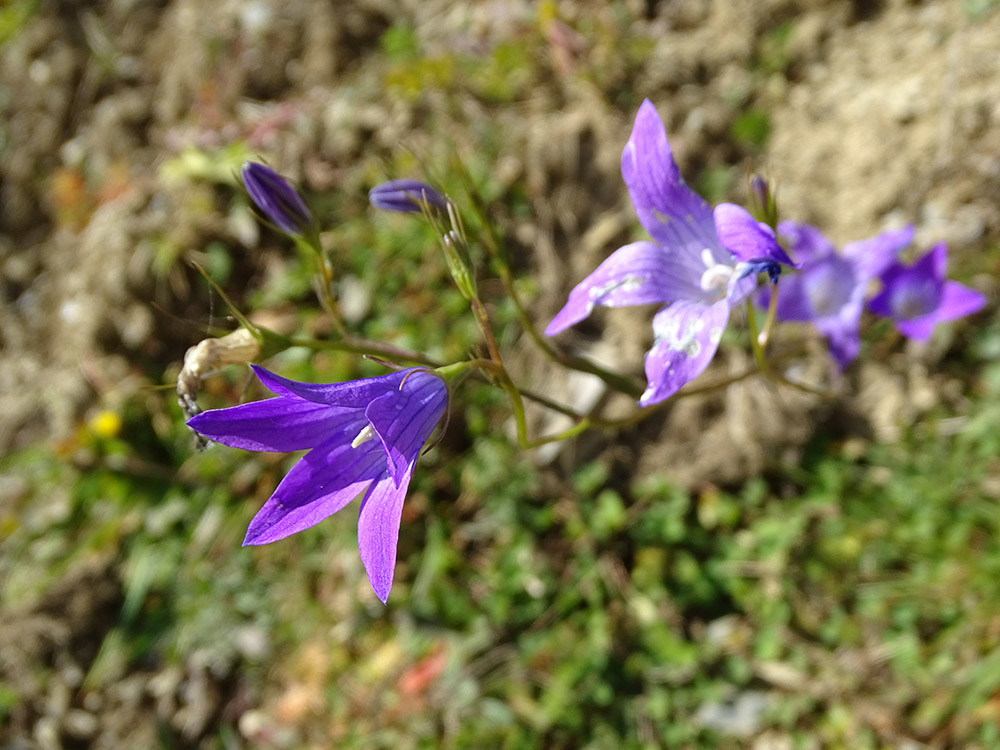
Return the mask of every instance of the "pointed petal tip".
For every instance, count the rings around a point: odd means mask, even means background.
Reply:
[[[643,408],[654,405],[665,399],[665,397],[657,397],[655,388],[651,385],[642,393],[638,402],[638,405]]]
[[[374,592],[383,605],[387,605],[387,600],[391,590],[391,581],[387,587],[376,587],[375,583],[371,582],[372,587]]]
[[[287,535],[277,535],[272,532],[270,526],[258,522],[259,513],[251,521],[240,547],[257,546],[261,546],[278,540]]]
[[[570,322],[567,322],[566,318],[559,313],[549,323],[544,330],[544,335],[549,336],[553,336],[558,334],[570,327],[574,323]]]
[[[637,114],[646,117],[652,115],[656,117],[658,121],[660,120],[658,111],[652,101],[648,97],[643,99]]]
[[[943,287],[941,303],[938,312],[940,318],[944,321],[953,320],[974,314],[982,309],[987,303],[987,296],[973,288],[952,280],[946,280]]]
[[[390,594],[393,585],[394,569],[389,569],[388,572],[377,567],[370,567],[366,566],[366,573],[371,587],[377,598],[385,605]]]
[[[380,600],[385,604],[393,584],[400,522],[407,484],[397,489],[393,487],[391,479],[387,476],[371,486],[362,503],[358,521],[358,545],[360,557],[372,588]]]
[[[262,366],[255,364],[251,364],[250,366],[258,380],[266,389],[277,395],[288,395],[280,390],[277,390],[271,386],[283,379]]]
[[[710,305],[686,301],[676,302],[662,309],[654,318],[655,343],[645,356],[645,365],[648,387],[642,398],[641,404],[653,404],[671,397],[705,370],[715,353],[729,317],[730,309],[729,303],[724,299]]]
[[[589,298],[588,289],[588,283],[590,276],[573,289],[566,304],[553,318],[546,327],[544,332],[546,336],[553,336],[563,332],[586,319],[593,313],[595,306],[594,301]]]

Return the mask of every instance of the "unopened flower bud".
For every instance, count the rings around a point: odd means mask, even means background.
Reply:
[[[436,190],[427,184],[417,180],[409,179],[396,179],[379,184],[370,190],[369,195],[370,203],[376,208],[388,211],[411,213],[420,213],[425,205],[434,207],[442,211],[447,211],[447,200]]]
[[[246,162],[243,166],[241,172],[243,183],[252,200],[263,214],[284,232],[293,235],[301,235],[307,233],[313,226],[313,219],[303,200],[293,186],[275,171],[260,163]]]
[[[475,279],[472,269],[472,263],[464,237],[458,230],[453,229],[444,233],[441,238],[441,242],[448,267],[460,291],[466,299],[473,300],[476,296],[476,286]],[[457,226],[457,216],[454,211],[450,210],[453,226]]]
[[[753,175],[750,185],[752,194],[758,203],[762,205],[766,205],[769,198],[769,192],[767,184],[763,177],[759,175]]]
[[[766,180],[759,175],[752,175],[750,182],[750,212],[757,220],[766,224],[775,230],[778,222],[777,205],[773,194]]]

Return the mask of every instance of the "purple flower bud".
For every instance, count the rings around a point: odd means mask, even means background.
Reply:
[[[265,216],[286,233],[293,235],[302,235],[314,226],[312,217],[303,200],[289,182],[273,170],[263,164],[247,161],[243,166],[241,172],[244,185],[254,203]]]
[[[427,184],[417,180],[409,179],[398,179],[385,182],[371,189],[369,193],[369,200],[374,207],[382,210],[409,213],[421,213],[424,203],[437,208],[443,211],[447,211],[447,201],[439,192]]]
[[[750,213],[758,220],[768,225],[773,229],[777,227],[778,219],[777,205],[773,194],[766,180],[759,175],[754,175],[750,181]]]
[[[768,204],[770,196],[770,192],[767,184],[763,177],[759,175],[753,175],[750,182],[751,192],[758,204],[764,206]]]

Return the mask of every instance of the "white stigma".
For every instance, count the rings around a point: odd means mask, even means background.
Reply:
[[[365,425],[365,426],[354,439],[351,444],[351,448],[356,448],[366,442],[374,438],[376,434],[370,423]]]
[[[734,272],[734,266],[716,262],[710,249],[704,248],[701,254],[701,259],[706,268],[700,278],[699,284],[702,290],[707,292],[720,290],[725,291]]]

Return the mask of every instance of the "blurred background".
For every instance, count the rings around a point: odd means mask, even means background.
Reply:
[[[750,748],[754,750],[1000,748],[1000,319],[996,303],[1000,262],[1000,4],[995,0],[617,0],[612,2],[239,0],[3,0],[0,14],[0,746],[7,748]],[[444,441],[421,459],[404,511],[395,586],[386,608],[372,594],[357,554],[355,509],[272,546],[240,548],[247,524],[296,457],[213,448],[197,454],[172,389],[186,348],[236,326],[224,301],[190,264],[199,263],[242,311],[275,330],[323,337],[328,328],[311,291],[312,268],[283,237],[257,223],[234,177],[244,159],[263,160],[298,183],[323,225],[347,319],[357,333],[455,362],[478,347],[477,332],[428,229],[410,217],[375,215],[366,190],[389,177],[420,177],[461,196],[465,170],[512,254],[519,288],[540,328],[562,305],[570,288],[618,246],[642,237],[617,167],[641,100],[657,105],[684,176],[705,198],[745,203],[747,176],[759,171],[775,185],[782,216],[817,223],[838,245],[914,222],[917,251],[947,240],[951,276],[988,294],[988,308],[914,347],[879,322],[831,402],[751,379],[720,393],[686,399],[622,434],[594,433],[538,454],[517,450],[502,394],[470,382],[459,391]],[[651,309],[604,312],[560,337],[559,344],[641,377]],[[480,283],[516,379],[569,401],[591,386],[540,366],[498,284],[484,270]],[[264,364],[290,378],[331,381],[381,373],[381,366],[349,355],[288,350]],[[201,404],[214,408],[265,395],[235,366],[204,382]],[[793,364],[804,375],[830,367],[821,338],[789,326],[778,337],[806,351]],[[745,328],[734,324],[708,377],[741,371],[748,363]],[[611,413],[631,408],[627,400],[604,398]]]

